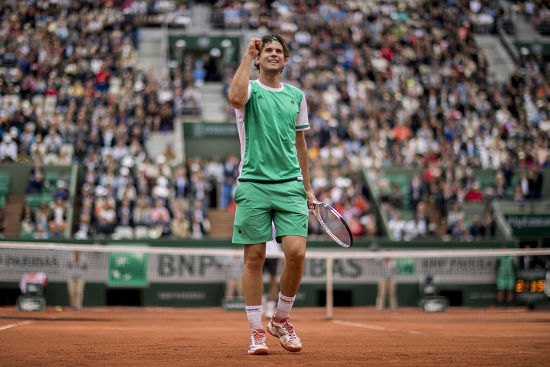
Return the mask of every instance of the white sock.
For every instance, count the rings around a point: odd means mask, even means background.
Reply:
[[[275,315],[275,320],[278,321],[288,317],[292,308],[296,296],[290,297],[285,296],[280,293],[279,291],[279,299],[276,312]]]
[[[270,312],[274,312],[275,308],[275,301],[268,301],[267,304],[267,311]]]
[[[250,327],[252,331],[256,330],[261,329],[263,330],[262,319],[262,305],[257,305],[259,306],[245,306],[245,308]]]

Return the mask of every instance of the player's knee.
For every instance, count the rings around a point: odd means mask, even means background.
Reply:
[[[306,252],[305,248],[298,247],[294,247],[289,249],[285,251],[285,257],[287,262],[303,263],[305,259],[305,256]]]
[[[255,254],[249,254],[245,257],[244,261],[244,265],[248,270],[253,271],[262,271],[265,257],[260,254],[253,253]]]

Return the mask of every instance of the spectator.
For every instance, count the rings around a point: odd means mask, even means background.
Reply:
[[[170,225],[171,219],[170,214],[168,210],[164,205],[163,200],[157,199],[155,202],[155,206],[151,209],[150,214],[151,222],[153,226],[161,228],[162,232],[162,235],[166,236],[170,234]]]
[[[26,191],[29,194],[34,194],[41,193],[44,186],[43,174],[41,170],[35,170],[33,171],[35,172],[31,173],[31,177]]]
[[[452,210],[449,213],[447,217],[447,225],[449,229],[449,233],[452,233],[452,231],[454,227],[459,221],[464,219],[465,218],[465,214],[460,205],[458,202],[454,202]]]
[[[190,225],[182,209],[176,209],[174,213],[174,218],[172,219],[170,227],[172,235],[178,238],[184,238],[189,236],[189,227]]]
[[[424,185],[420,178],[420,173],[415,172],[411,180],[409,190],[409,202],[410,208],[413,208],[413,210],[416,210],[417,204],[423,199],[424,189]]]
[[[54,201],[51,204],[50,208],[51,214],[51,218],[49,222],[49,227],[51,238],[65,238],[65,229],[67,225],[66,217],[67,207],[67,202],[60,197],[56,197]]]
[[[487,209],[484,213],[484,217],[482,221],[482,234],[483,238],[490,239],[494,238],[495,237],[496,229],[496,222],[494,221],[493,214],[491,210]]]
[[[393,215],[388,224],[389,229],[390,233],[390,238],[394,240],[400,240],[403,238],[405,229],[405,221],[402,219],[399,211],[394,211]]]
[[[481,191],[479,182],[475,181],[472,185],[471,189],[467,191],[466,197],[466,201],[473,202],[481,202],[483,199],[483,195]]]
[[[97,215],[97,224],[96,233],[101,237],[109,237],[114,231],[116,223],[116,214],[114,202],[110,199],[104,199],[102,205],[98,208]]]
[[[469,236],[470,240],[477,241],[481,239],[482,237],[483,228],[481,222],[480,216],[478,214],[474,214],[472,217],[472,222],[470,223],[468,231],[469,231]]]
[[[2,142],[0,142],[0,160],[4,162],[15,162],[17,158],[18,146],[16,142],[12,138],[10,134],[4,134],[3,137]]]
[[[540,199],[542,194],[543,181],[543,177],[541,173],[534,167],[530,167],[528,173],[528,189],[529,193],[528,198],[533,199]]]
[[[398,209],[402,209],[403,207],[403,200],[404,200],[402,192],[400,187],[398,183],[393,183],[392,186],[392,191],[390,195],[389,202],[392,207]]]

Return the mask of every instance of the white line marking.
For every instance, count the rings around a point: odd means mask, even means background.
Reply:
[[[0,331],[12,328],[19,326],[22,326],[27,325],[31,323],[31,321],[24,321],[24,322],[12,324],[10,324],[3,326],[0,327]]]
[[[387,328],[382,326],[373,325],[350,322],[338,320],[332,320],[333,323],[345,326],[348,326],[361,328],[375,330],[380,331],[397,332],[401,330],[399,330],[391,328]],[[407,331],[408,333],[413,334],[422,334],[421,332],[412,330],[413,331]]]
[[[345,326],[349,326],[374,330],[385,331],[389,330],[385,327],[373,325],[355,323],[353,322],[349,322],[337,320],[334,320],[331,322]]]

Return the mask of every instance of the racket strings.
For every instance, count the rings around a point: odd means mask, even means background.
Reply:
[[[346,246],[350,246],[352,242],[352,239],[346,226],[338,216],[333,213],[330,209],[324,206],[320,205],[317,208],[317,213],[319,216],[321,224],[330,232],[340,241]]]

